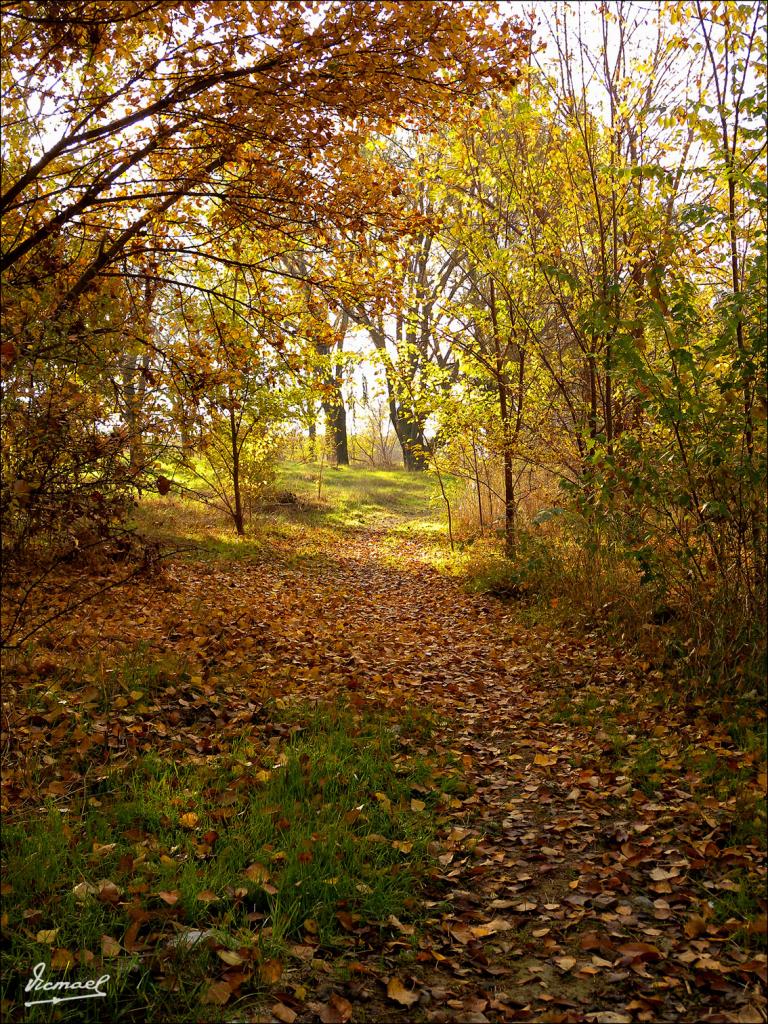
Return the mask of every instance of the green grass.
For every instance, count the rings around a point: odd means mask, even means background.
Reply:
[[[725,925],[730,928],[731,939],[747,949],[765,950],[767,945],[765,931],[750,926],[764,912],[765,890],[765,880],[738,868],[730,876],[728,880],[732,888],[720,890],[715,898],[711,900],[713,919],[716,924]]]
[[[595,721],[595,711],[605,709],[605,700],[603,696],[597,693],[588,692],[575,698],[569,693],[561,695],[554,703],[552,709],[552,720],[559,723],[570,722],[581,725],[587,725]]]
[[[660,753],[657,745],[651,739],[645,739],[638,747],[632,750],[629,762],[629,774],[633,781],[647,797],[651,797],[657,792],[662,780],[662,772],[660,768]]]
[[[61,1006],[62,1020],[160,1020],[217,1019],[215,1009],[199,1004],[205,990],[225,969],[219,952],[238,950],[251,977],[238,994],[259,993],[258,964],[269,958],[284,958],[290,942],[309,943],[343,954],[357,929],[370,928],[374,937],[392,914],[403,920],[419,920],[418,891],[431,863],[428,848],[436,833],[436,817],[459,782],[452,767],[413,753],[404,738],[410,720],[400,720],[396,730],[387,719],[334,709],[298,706],[282,711],[287,739],[258,752],[245,743],[225,757],[194,762],[147,755],[95,786],[80,813],[49,804],[41,813],[7,824],[3,836],[5,879],[12,887],[5,900],[3,961],[4,997],[17,1004],[34,963],[49,963],[56,948],[85,960],[53,977],[82,978],[112,974],[108,998]],[[101,960],[103,935],[122,943],[137,914],[142,924],[134,938],[143,948]],[[172,944],[178,926],[211,932],[209,940],[188,951]],[[120,888],[116,904],[98,895],[105,878]],[[410,726],[418,737],[429,731],[423,715],[411,714]],[[56,929],[55,938],[39,934]]]
[[[433,519],[438,512],[438,486],[434,477],[426,473],[411,473],[400,470],[381,470],[323,465],[319,498],[317,485],[322,471],[319,463],[283,462],[278,468],[277,489],[290,491],[302,500],[318,506],[314,511],[330,523],[343,527],[367,525],[383,515],[411,516]]]
[[[447,546],[445,514],[436,479],[429,473],[323,466],[321,491],[318,499],[319,463],[283,462],[278,467],[273,496],[267,495],[246,520],[246,537],[238,537],[229,518],[225,514],[172,491],[168,496],[145,495],[131,523],[167,548],[189,550],[190,557],[222,562],[241,561],[259,562],[279,560],[301,567],[327,563],[339,549],[350,530],[387,526],[394,546],[403,538],[419,539],[435,547]],[[299,500],[293,503],[274,501],[287,491]]]

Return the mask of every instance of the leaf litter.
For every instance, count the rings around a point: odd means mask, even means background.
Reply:
[[[108,785],[133,758],[149,751],[202,760],[227,751],[243,734],[269,745],[268,702],[336,702],[397,718],[405,705],[427,706],[442,726],[429,742],[403,736],[403,744],[447,751],[459,764],[465,785],[442,801],[419,925],[361,921],[341,910],[347,981],[332,976],[335,952],[321,950],[313,921],[304,921],[304,941],[289,945],[286,962],[261,962],[256,973],[272,994],[252,1020],[323,1021],[375,1020],[596,1022],[702,1020],[745,1024],[765,1020],[765,897],[750,917],[727,912],[729,894],[741,893],[746,880],[763,895],[766,875],[765,852],[754,836],[738,838],[736,795],[720,795],[681,755],[696,749],[740,772],[746,792],[762,793],[766,773],[758,755],[739,749],[702,701],[655,703],[665,678],[596,636],[528,627],[502,602],[469,594],[425,563],[419,542],[399,537],[396,568],[385,529],[346,531],[344,548],[308,564],[246,559],[224,563],[178,558],[160,581],[138,579],[120,601],[105,602],[42,641],[29,664],[16,663],[4,706],[7,768],[2,787],[3,810],[12,817],[45,798],[73,808],[95,782]],[[171,943],[217,947],[221,976],[209,978],[200,1001],[223,1008],[251,983],[255,952],[223,947],[212,931],[180,927]],[[131,687],[107,666],[138,645],[146,658],[164,665],[149,688]],[[136,940],[138,927],[101,939],[101,956],[111,963],[152,943]],[[107,879],[76,885],[76,897],[123,905],[122,889]],[[52,966],[74,963],[73,952],[55,946],[56,930],[39,929],[36,941],[52,946]],[[646,775],[633,773],[630,753],[649,739],[655,744]],[[270,886],[270,868],[254,861],[244,874],[254,883]],[[159,890],[156,898],[173,916],[181,894]],[[31,772],[32,751],[47,768],[42,788]],[[198,815],[188,810],[177,818],[180,828],[195,832]],[[592,708],[588,716],[562,716],[563,705]],[[424,793],[413,793],[411,812],[425,813]],[[201,856],[216,843],[214,829],[200,842]],[[197,899],[215,905],[219,894],[204,890]],[[211,815],[228,820],[226,799]],[[386,793],[371,796],[386,810]],[[38,699],[23,701],[26,686]]]

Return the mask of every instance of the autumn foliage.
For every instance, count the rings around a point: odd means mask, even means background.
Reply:
[[[118,980],[81,1019],[346,1021],[539,1021],[554,1024],[651,1024],[656,1020],[757,1024],[765,1020],[765,722],[768,400],[766,385],[766,3],[726,0],[519,5],[491,2],[351,0],[8,0],[2,4],[0,515],[2,519],[3,787],[10,879],[2,885],[3,1013],[26,1020],[24,980],[34,967],[68,978],[99,969]]]

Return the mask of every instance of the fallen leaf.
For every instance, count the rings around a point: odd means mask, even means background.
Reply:
[[[122,896],[123,890],[110,880],[102,880],[98,882],[98,899],[103,902],[108,903],[117,904]]]
[[[216,953],[222,961],[230,966],[241,966],[245,961],[236,951],[226,950],[220,950]]]
[[[283,973],[284,967],[281,961],[274,959],[268,959],[259,966],[258,972],[262,981],[267,984],[274,984],[279,980]]]
[[[51,960],[51,969],[67,969],[75,964],[75,958],[66,948],[56,948],[53,953]]]
[[[230,998],[232,991],[229,984],[225,981],[216,981],[211,984],[202,995],[200,1002],[205,1005],[225,1005]]]
[[[119,956],[123,948],[119,942],[106,934],[101,936],[101,952],[103,957],[112,957]]]
[[[352,1004],[342,996],[335,993],[330,996],[327,1004],[320,1007],[318,1014],[323,1024],[347,1024],[351,1019],[353,1011]]]
[[[703,918],[699,915],[695,914],[688,918],[684,926],[684,933],[690,938],[694,939],[707,932],[707,925]]]
[[[564,972],[570,972],[575,966],[577,962],[575,958],[568,956],[560,957],[554,958],[554,963]]]
[[[388,998],[404,1006],[413,1006],[419,999],[419,994],[415,991],[406,989],[402,982],[397,977],[392,976],[387,985],[387,994]]]
[[[262,883],[268,881],[270,877],[270,872],[262,863],[254,862],[244,872],[245,876],[250,880],[258,883]]]
[[[558,760],[556,756],[551,756],[539,753],[537,753],[534,758],[533,763],[539,766],[552,766],[556,764]]]
[[[270,1008],[270,1012],[283,1024],[292,1024],[297,1018],[298,1014],[282,1003],[277,1003]]]

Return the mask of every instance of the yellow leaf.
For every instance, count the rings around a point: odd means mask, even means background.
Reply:
[[[231,966],[239,966],[243,964],[244,960],[239,954],[234,951],[228,950],[219,950],[218,953],[219,958],[225,963]]]
[[[514,927],[512,923],[505,919],[496,917],[488,923],[471,928],[472,934],[477,938],[485,937],[503,931],[510,930]]]
[[[419,993],[407,989],[397,977],[391,977],[387,985],[387,994],[388,998],[404,1006],[411,1006],[419,1000]]]
[[[540,766],[551,766],[557,764],[557,756],[553,757],[545,754],[537,753],[534,758],[534,764]]]
[[[43,944],[52,945],[58,933],[59,928],[54,928],[56,929],[44,930],[39,931],[36,936],[36,942]]]
[[[180,825],[185,828],[194,829],[199,821],[199,816],[193,812],[189,812],[182,815],[179,820]]]
[[[382,807],[387,813],[391,812],[391,802],[388,796],[381,792],[377,792],[373,794]]]
[[[254,882],[260,883],[268,881],[270,874],[268,869],[261,863],[255,862],[248,867],[244,873],[247,878]]]

